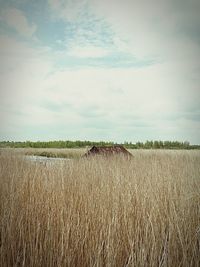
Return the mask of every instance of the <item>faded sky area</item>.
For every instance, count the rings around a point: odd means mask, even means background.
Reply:
[[[127,141],[164,140],[176,140],[183,141],[187,140],[193,144],[200,144],[200,0],[194,0],[189,1],[181,0],[157,1],[137,0],[82,0],[51,0],[47,1],[15,0],[0,1],[0,140],[54,140],[58,139],[83,140],[103,140],[119,142]]]

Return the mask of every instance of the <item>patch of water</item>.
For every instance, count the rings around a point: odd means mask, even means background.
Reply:
[[[65,161],[71,160],[67,158],[54,158],[42,156],[31,155],[27,155],[26,154],[25,159],[31,162],[45,164],[61,163],[67,162]]]

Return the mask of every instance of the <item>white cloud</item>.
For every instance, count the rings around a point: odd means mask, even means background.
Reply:
[[[52,15],[54,18],[59,17],[60,17],[68,21],[72,22],[78,18],[82,12],[85,5],[86,5],[87,1],[88,0],[81,0],[83,1],[77,0],[66,0],[68,1],[62,0],[48,0],[49,5],[53,12]]]
[[[112,0],[108,1],[102,0],[92,0],[90,3],[91,12],[101,19],[106,21],[113,32],[113,42],[117,50],[126,52],[139,59],[153,59],[156,61],[168,61],[175,62],[190,72],[190,67],[188,66],[195,65],[198,69],[200,66],[199,60],[200,46],[196,39],[200,33],[199,29],[200,25],[199,15],[200,5],[194,0],[190,4],[186,2],[182,3],[181,1],[160,1],[154,0],[150,2],[146,0],[136,1],[138,0],[127,0],[123,1],[117,0]]]
[[[21,10],[14,8],[8,8],[3,10],[2,10],[0,19],[4,21],[7,25],[13,28],[20,34],[23,36],[28,37],[32,37],[35,32],[37,28],[37,27],[34,23],[30,24],[27,19],[25,15]]]
[[[185,114],[190,111],[196,100],[196,108],[200,97],[195,85],[185,83],[174,75],[174,70],[168,62],[144,68],[87,68],[55,70],[51,61],[54,56],[50,55],[41,48],[33,49],[24,44],[7,37],[1,35],[1,71],[0,75],[1,85],[0,97],[1,115],[1,137],[16,130],[21,129],[18,135],[26,139],[47,139],[51,138],[88,139],[111,139],[116,141],[150,139],[176,139],[194,141],[198,140],[195,130],[199,130],[198,121],[189,120]],[[46,133],[47,137],[40,135],[40,130]],[[193,125],[193,129],[188,130],[188,125]],[[197,111],[191,112],[191,116]],[[28,129],[33,129],[28,133]]]
[[[179,61],[184,58],[180,64],[187,66],[188,61],[199,65],[197,56],[200,52],[200,47],[192,40],[188,36],[187,30],[191,30],[192,26],[200,27],[200,23],[198,13],[200,6],[193,0],[191,5],[170,1],[160,1],[154,0],[150,2],[146,0],[137,1],[135,0],[112,0],[108,1],[102,0],[76,1],[48,0],[54,15],[66,20],[70,21],[78,26],[76,30],[76,37],[71,42],[72,48],[74,45],[78,54],[78,50],[83,51],[84,46],[91,46],[95,45],[102,48],[107,47],[105,43],[109,38],[110,48],[116,52],[124,52],[133,56],[139,60],[148,59],[158,61]],[[70,20],[70,14],[73,14]],[[93,24],[93,28],[89,27]]]
[[[172,103],[171,94],[173,87],[170,91],[171,83],[163,74],[164,70],[157,66],[144,69],[125,69],[89,68],[67,71],[59,71],[52,75],[47,81],[47,88],[51,86],[52,90],[49,93],[49,97],[52,101],[55,100],[59,102],[65,101],[72,106],[77,108],[86,107],[91,105],[95,105],[107,112],[107,115],[118,117],[119,113],[128,113],[139,116],[150,116],[160,111],[166,112],[175,108],[177,103]]]
[[[107,56],[109,53],[110,52],[103,48],[90,45],[86,46],[82,46],[84,47],[76,46],[72,47],[72,48],[68,53],[70,56],[82,58],[99,58]]]
[[[55,20],[60,18],[66,25],[66,30],[63,37],[66,48],[71,55],[77,57],[89,58],[102,57],[108,55],[109,49],[114,48],[109,46],[112,42],[111,33],[108,25],[103,19],[99,18],[89,10],[88,1],[64,1],[60,0],[52,1],[54,0],[49,0],[49,4],[52,16]]]
[[[146,56],[158,55],[157,54],[156,44],[158,40],[158,36],[156,32],[151,28],[153,19],[152,8],[149,4],[145,4],[137,1],[112,1],[107,2],[103,1],[91,1],[91,8],[94,13],[99,17],[106,20],[109,24],[115,36],[114,41],[118,41],[115,44],[121,49],[125,49],[125,51],[130,53],[139,58]]]
[[[0,92],[0,109],[2,124],[8,125],[13,123],[13,130],[16,123],[23,120],[24,116],[26,117],[26,123],[28,123],[30,114],[31,114],[38,101],[41,97],[45,97],[45,93],[43,83],[45,78],[52,69],[52,63],[50,62],[45,54],[43,49],[35,49],[28,47],[25,43],[19,42],[9,37],[0,35],[0,42],[1,46],[0,55],[1,60],[0,65],[0,81],[1,85]]]

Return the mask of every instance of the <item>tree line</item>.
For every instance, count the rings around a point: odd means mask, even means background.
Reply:
[[[3,148],[9,147],[12,148],[81,148],[88,147],[96,145],[97,146],[105,146],[118,145],[116,144],[122,145],[127,148],[130,149],[200,149],[200,145],[192,145],[187,141],[182,142],[176,141],[150,141],[131,143],[133,142],[128,142],[120,143],[100,141],[96,142],[92,141],[83,141],[79,140],[75,141],[65,140],[67,141],[61,141],[63,140],[58,141],[54,140],[56,141],[34,141],[36,142],[30,141],[0,141],[0,147]]]

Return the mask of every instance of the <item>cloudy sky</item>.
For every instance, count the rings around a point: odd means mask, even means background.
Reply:
[[[56,139],[85,140],[111,140],[117,142],[129,141],[162,140],[187,140],[194,144],[200,144],[200,0],[194,0],[150,0],[81,0],[0,0],[0,140],[52,140]]]

